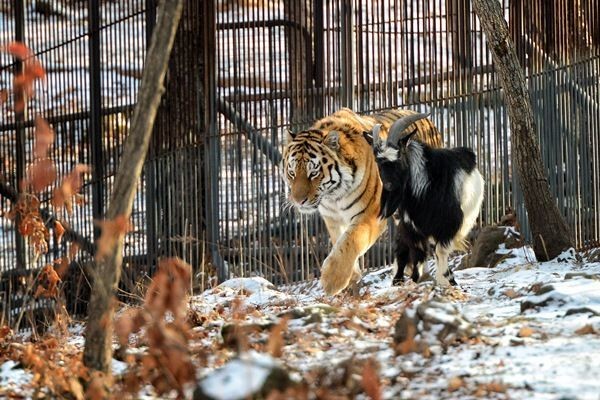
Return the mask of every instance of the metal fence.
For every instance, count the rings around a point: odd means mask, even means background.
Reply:
[[[402,106],[428,112],[443,133],[446,144],[473,146],[487,184],[481,223],[496,223],[510,206],[517,211],[523,232],[528,233],[526,213],[511,159],[509,127],[501,89],[485,39],[468,0],[223,0],[219,1],[187,2],[172,54],[165,93],[157,119],[152,145],[134,205],[133,230],[126,237],[123,292],[135,293],[142,277],[151,275],[158,257],[176,254],[192,264],[198,285],[203,287],[215,273],[222,279],[234,275],[261,275],[278,284],[307,279],[318,274],[318,267],[328,251],[327,235],[319,218],[298,215],[285,207],[285,188],[277,172],[285,130],[306,128],[314,120],[346,106],[363,113]],[[34,117],[42,114],[52,123],[58,138],[51,154],[64,175],[77,163],[90,164],[94,169],[83,190],[84,203],[64,217],[76,231],[92,240],[95,236],[93,220],[103,217],[143,67],[145,49],[155,21],[156,0],[29,2],[15,0],[0,7],[0,43],[15,40],[27,42],[47,69],[47,77],[22,117],[10,112],[10,104],[3,106],[0,128],[0,152],[4,177],[16,189],[31,159]],[[600,3],[594,0],[502,0],[522,66],[526,70],[544,161],[556,199],[574,232],[579,248],[600,244],[600,50]],[[50,253],[38,259],[14,230],[12,222],[4,218],[0,222],[0,267],[6,316],[25,276],[65,252],[65,243],[50,242]],[[378,266],[387,262],[388,241],[384,238],[366,255],[366,266]],[[3,54],[0,59],[0,88],[10,88],[15,62]],[[50,209],[49,192],[41,194],[42,206]],[[0,205],[5,213],[12,204],[0,196]],[[90,257],[82,252],[80,262],[84,265]]]

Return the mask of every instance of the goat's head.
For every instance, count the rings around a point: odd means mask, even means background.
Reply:
[[[408,145],[413,137],[417,132],[416,126],[411,130],[407,129],[416,122],[427,117],[427,114],[416,113],[401,118],[394,122],[389,130],[387,139],[383,141],[380,137],[381,124],[375,125],[372,131],[372,143],[374,154],[376,158],[384,188],[386,191],[393,191],[405,184],[406,178],[405,176],[409,166],[409,162]]]

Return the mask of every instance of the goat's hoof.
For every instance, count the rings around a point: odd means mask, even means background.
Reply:
[[[394,278],[392,282],[392,286],[400,286],[404,283],[404,279],[402,278]]]
[[[453,276],[449,281],[451,286],[458,287],[458,285],[455,279],[454,278]]]

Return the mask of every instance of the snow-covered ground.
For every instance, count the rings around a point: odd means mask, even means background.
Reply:
[[[230,280],[191,299],[191,311],[197,316],[191,345],[194,354],[202,355],[197,360],[199,380],[209,379],[202,384],[222,379],[217,390],[222,398],[235,399],[234,393],[241,393],[258,384],[251,379],[264,379],[264,372],[248,374],[249,379],[228,379],[244,369],[244,360],[257,358],[270,365],[263,355],[273,351],[273,339],[278,328],[283,340],[277,347],[277,364],[292,372],[293,378],[304,383],[310,394],[325,388],[331,393],[361,399],[369,398],[361,388],[361,369],[373,362],[384,399],[457,399],[480,398],[543,399],[599,399],[600,388],[600,251],[590,253],[581,260],[568,252],[550,262],[536,263],[530,248],[508,250],[516,256],[505,260],[492,269],[474,268],[454,272],[461,288],[443,292],[427,283],[416,285],[409,281],[402,287],[391,287],[391,267],[364,276],[360,299],[347,294],[334,297],[325,296],[316,281],[285,288],[277,288],[262,278],[239,278]],[[12,392],[27,395],[31,375],[10,359],[0,362],[0,396]],[[414,342],[393,340],[396,322],[405,311],[410,317],[420,313],[422,321],[416,325]],[[71,330],[70,346],[82,347],[81,329]],[[123,373],[127,366],[115,362],[116,374]],[[231,326],[243,329],[234,335],[225,334]],[[143,397],[152,398],[151,391],[146,386]],[[215,371],[225,365],[227,369],[214,376]]]
[[[580,261],[568,253],[550,262],[538,263],[529,248],[511,250],[515,255],[492,269],[474,268],[455,272],[461,289],[440,293],[427,284],[415,285],[409,282],[403,287],[391,287],[390,267],[370,274],[363,279],[364,285],[360,299],[343,296],[335,298],[325,297],[316,283],[279,292],[257,277],[229,282],[203,294],[195,299],[194,307],[205,314],[219,307],[229,308],[233,299],[240,297],[249,311],[244,322],[278,321],[275,317],[303,307],[312,307],[315,311],[302,318],[290,320],[288,324],[288,343],[283,348],[281,360],[306,378],[320,368],[326,368],[331,376],[340,375],[350,359],[357,363],[373,357],[378,363],[384,398],[409,398],[420,399],[467,398],[479,395],[488,398],[539,399],[599,399],[600,390],[600,259]],[[428,346],[430,354],[426,356],[417,352],[401,354],[394,350],[392,338],[395,322],[406,306],[410,309],[434,297],[445,306],[439,310],[453,310],[470,322],[476,334],[469,342],[449,344],[426,338],[426,333],[418,333]],[[218,351],[210,364],[219,365],[226,355]],[[210,322],[216,326],[232,322],[225,318]],[[209,335],[205,341],[217,340],[215,336]],[[260,343],[260,334],[254,339]]]

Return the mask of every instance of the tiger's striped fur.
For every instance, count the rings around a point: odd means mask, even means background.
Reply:
[[[319,212],[325,222],[333,247],[321,267],[321,283],[327,294],[336,294],[360,278],[358,258],[366,252],[385,230],[386,224],[379,216],[382,185],[372,149],[363,136],[363,132],[372,130],[375,124],[381,124],[380,137],[386,138],[388,129],[396,119],[415,112],[408,110],[391,110],[369,115],[359,115],[346,107],[317,121],[309,129],[290,135],[283,151],[281,170],[289,189],[289,201],[302,213]],[[442,147],[441,134],[429,119],[421,119],[407,129],[418,129],[416,138],[434,147]]]

